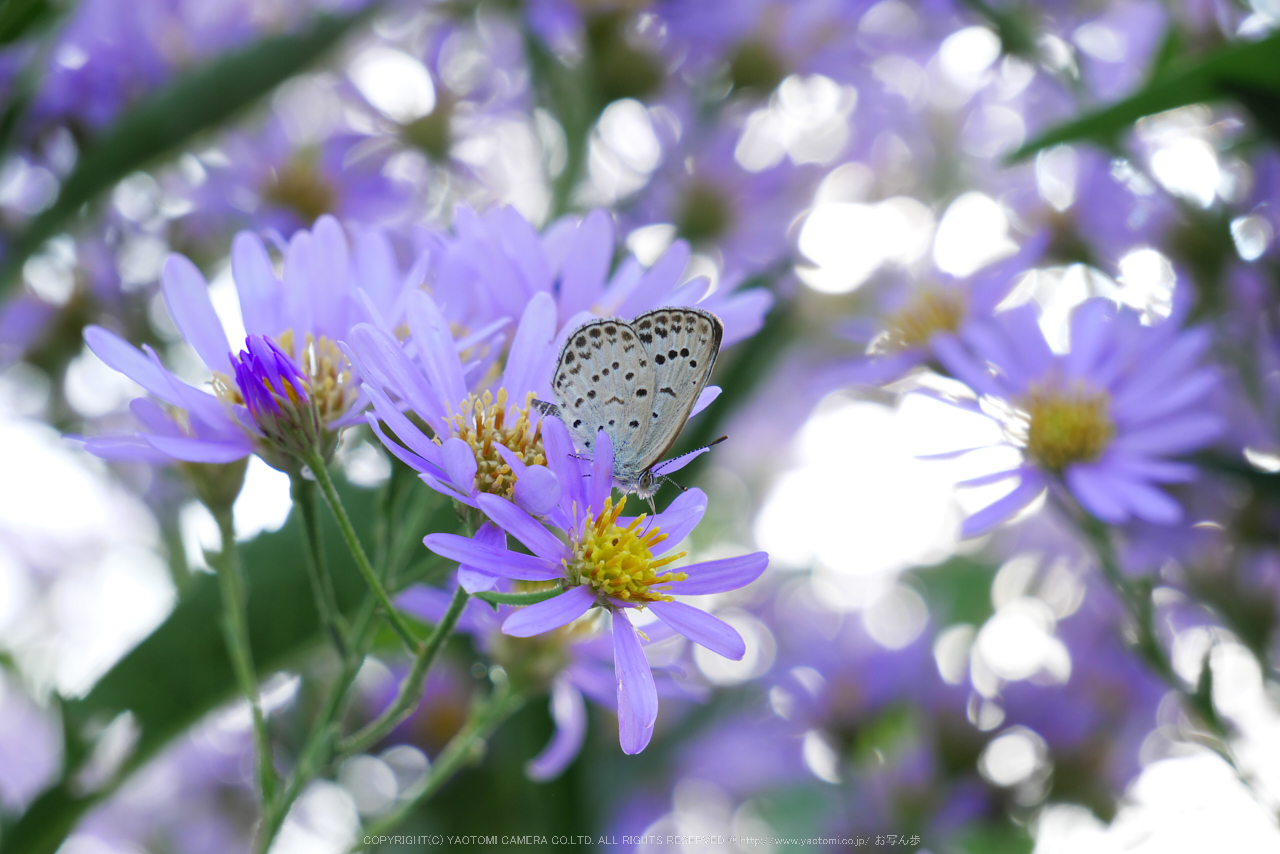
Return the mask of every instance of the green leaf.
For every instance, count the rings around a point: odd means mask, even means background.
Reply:
[[[52,206],[34,218],[24,232],[14,237],[0,272],[0,296],[18,281],[25,259],[56,233],[88,202],[132,172],[175,151],[203,131],[221,125],[287,79],[312,64],[356,24],[366,19],[379,4],[372,4],[360,12],[344,16],[322,15],[298,33],[266,38],[237,51],[231,52],[184,74],[137,105],[84,150]]]
[[[121,780],[215,707],[237,697],[236,683],[220,628],[222,605],[216,577],[205,575],[195,578],[167,620],[110,670],[83,699],[64,701],[63,714],[68,734],[80,733],[90,721],[106,722],[125,710],[131,711],[141,732],[137,746],[120,776]],[[260,678],[295,664],[323,639],[303,559],[301,524],[295,512],[278,532],[262,535],[241,546],[249,598],[249,633]],[[84,813],[111,791],[80,796],[64,781],[41,796],[3,838],[6,854],[53,854]],[[335,525],[324,528],[324,548],[332,572],[339,608],[347,615],[353,614],[365,599],[366,588]],[[377,505],[375,492],[337,484],[355,528],[365,543],[372,543]],[[450,503],[432,494],[434,508],[420,531],[453,531],[457,521]]]
[[[993,612],[990,589],[996,573],[994,567],[963,557],[957,556],[934,566],[914,569],[911,573],[923,584],[930,611],[940,627],[963,623],[981,626]]]
[[[1032,139],[1007,158],[1007,163],[1017,163],[1045,148],[1060,144],[1088,139],[1106,145],[1113,145],[1125,130],[1140,118],[1184,106],[1239,96],[1241,92],[1250,92],[1255,99],[1261,95],[1280,96],[1280,33],[1256,42],[1232,45],[1182,66],[1172,63],[1160,70],[1157,78],[1136,94],[1111,106],[1058,126]],[[1274,120],[1265,115],[1258,115],[1259,123],[1265,129]]]
[[[489,591],[484,591],[473,594],[476,598],[495,605],[502,604],[525,606],[538,603],[561,595],[564,591],[563,587],[558,586],[552,589],[534,592],[522,593],[504,593]]]
[[[25,34],[32,28],[56,17],[62,11],[46,0],[9,0],[0,4],[0,44],[11,44]]]

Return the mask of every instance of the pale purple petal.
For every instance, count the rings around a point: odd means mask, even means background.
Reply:
[[[1197,413],[1167,420],[1149,427],[1122,434],[1115,439],[1116,446],[1127,451],[1151,455],[1185,453],[1200,448],[1220,435],[1224,425],[1216,415],[1205,413]]]
[[[246,333],[267,336],[277,336],[283,331],[283,325],[278,315],[278,306],[281,296],[281,284],[277,278],[269,255],[260,237],[250,231],[242,231],[234,238],[231,257],[233,276],[238,295]]]
[[[105,364],[136,382],[149,392],[173,405],[182,405],[173,391],[170,380],[166,377],[167,371],[147,358],[144,353],[114,333],[100,326],[91,325],[84,328],[83,337],[92,352]]]
[[[741,660],[746,651],[745,643],[739,633],[725,622],[706,612],[681,602],[652,602],[649,607],[659,619],[689,639],[731,660]]]
[[[569,589],[560,595],[517,610],[503,622],[502,633],[517,637],[529,637],[555,630],[572,622],[587,612],[596,603],[595,590],[588,585],[580,585]]]
[[[389,335],[371,324],[359,324],[350,332],[351,346],[362,378],[382,388],[389,389],[405,400],[414,411],[436,425],[442,425],[445,419],[445,408],[430,386],[414,366],[397,341]]]
[[[696,595],[726,592],[745,586],[760,577],[768,565],[768,554],[763,551],[742,556],[705,562],[678,569],[689,576],[685,581],[672,582],[669,586],[669,592],[678,595]]]
[[[1067,468],[1064,479],[1073,494],[1086,510],[1102,521],[1115,524],[1127,521],[1130,513],[1119,499],[1114,489],[1114,479],[1096,465],[1074,465]]]
[[[575,504],[582,511],[586,506],[581,467],[566,427],[557,417],[546,417],[541,420],[544,449],[548,467],[557,477],[563,491],[561,507],[566,513],[570,513]]]
[[[246,437],[241,443],[229,442],[206,441],[197,439],[152,435],[148,434],[143,437],[154,447],[169,456],[185,461],[207,463],[227,463],[239,460],[253,453],[253,444]]]
[[[568,556],[567,546],[554,535],[544,526],[511,502],[494,495],[482,494],[477,496],[477,502],[479,506],[491,520],[526,546],[535,555],[548,561],[560,561]]]
[[[440,447],[428,437],[377,388],[368,384],[364,384],[364,389],[372,401],[377,418],[386,422],[398,439],[416,456],[429,462],[435,472],[442,473],[444,468],[444,458]],[[394,443],[390,442],[383,436],[383,444],[399,456]],[[421,467],[408,463],[416,469],[422,471]]]
[[[720,396],[722,392],[721,388],[717,386],[706,386],[702,391],[690,412],[689,418],[694,417],[704,410]]]
[[[527,467],[517,480],[514,490],[514,500],[517,506],[534,516],[545,516],[555,508],[561,496],[561,489],[559,481],[555,474],[547,467],[534,465]]]
[[[986,369],[976,362],[955,336],[947,334],[935,334],[931,340],[931,348],[939,361],[952,376],[968,385],[974,392],[1002,397],[1002,391]]]
[[[1027,471],[1026,467],[1020,467],[1012,470],[1003,470],[972,478],[957,482],[955,486],[969,488],[995,484],[1016,476],[1021,476]]]
[[[596,209],[587,214],[577,228],[568,251],[560,280],[559,296],[561,316],[567,317],[589,308],[601,296],[612,259],[615,242],[612,218],[606,210]]]
[[[1000,321],[1017,357],[1013,362],[1000,361],[1001,366],[1012,371],[1015,365],[1017,371],[1028,378],[1042,376],[1054,365],[1055,357],[1047,342],[1039,325],[1038,307],[1027,304],[997,315],[997,320]]]
[[[136,461],[154,464],[165,464],[173,461],[173,457],[160,451],[147,442],[142,435],[121,435],[119,436],[106,436],[81,439],[87,451],[103,459]],[[75,440],[81,438],[68,435],[66,439]]]
[[[541,782],[557,778],[579,753],[585,738],[587,723],[586,707],[582,693],[572,683],[567,675],[563,673],[555,680],[552,687],[550,709],[556,728],[552,740],[540,754],[526,764],[525,771],[530,779]]]
[[[487,573],[477,569],[460,566],[457,575],[458,585],[469,593],[474,593],[492,590],[500,580],[500,576]]]
[[[667,298],[678,286],[692,254],[689,244],[682,240],[676,240],[667,250],[644,274],[629,296],[617,309],[617,313],[624,317],[632,317],[649,309],[655,308],[666,303]]]
[[[651,553],[656,557],[668,552],[680,544],[699,523],[705,514],[707,503],[706,495],[700,489],[694,488],[681,493],[663,512],[651,518],[651,525],[655,526],[667,537],[651,548]],[[624,526],[630,524],[631,520],[625,517],[619,520]]]
[[[560,564],[517,552],[489,548],[468,538],[452,534],[434,533],[424,537],[424,544],[432,551],[446,558],[479,570],[510,578],[525,580],[554,580],[563,577],[563,568]]]
[[[419,359],[437,396],[455,412],[462,402],[467,399],[467,391],[463,380],[462,367],[454,347],[454,342],[447,322],[434,301],[423,291],[412,292],[407,301],[407,313],[413,338],[418,348]]]
[[[499,576],[472,566],[460,565],[457,574],[458,584],[469,593],[491,590],[498,582]],[[485,522],[480,527],[472,539],[483,546],[496,550],[506,550],[506,533],[490,522]]]
[[[555,344],[557,311],[554,299],[548,293],[540,292],[532,297],[525,309],[508,355],[502,384],[515,404],[522,406],[528,392],[541,393],[551,373],[551,361],[555,356],[553,349]]]
[[[458,437],[452,437],[444,441],[441,449],[444,463],[444,467],[455,487],[467,491],[473,491],[478,468],[474,452],[468,443]]]
[[[1115,305],[1109,300],[1087,300],[1073,311],[1070,323],[1070,351],[1062,358],[1069,376],[1080,377],[1088,376],[1092,370],[1098,366],[1104,354],[1104,349],[1110,341],[1110,323],[1116,315]]]
[[[1182,508],[1174,499],[1161,490],[1139,481],[1117,478],[1117,492],[1129,507],[1134,516],[1155,524],[1171,525],[1180,521],[1182,517]]]
[[[527,466],[519,455],[499,443],[494,443],[493,448],[510,468],[517,479],[523,476]]]
[[[589,500],[589,506],[597,513],[603,508],[605,500],[611,495],[613,480],[613,451],[610,438],[605,431],[601,430],[597,434],[596,446],[594,452]]]
[[[638,754],[650,742],[658,710],[658,698],[651,670],[635,631],[628,618],[625,609],[614,609],[613,614],[613,631],[615,668],[618,690],[618,710],[621,746],[625,754]]]
[[[228,374],[232,373],[229,357],[230,347],[224,330],[213,308],[206,280],[191,261],[179,254],[170,254],[166,260],[162,275],[162,285],[168,310],[183,337],[195,350],[205,364],[212,370]]]
[[[962,536],[966,538],[976,536],[985,533],[1013,516],[1028,505],[1044,490],[1046,485],[1042,477],[1033,472],[1028,471],[1024,473],[1022,481],[1009,493],[968,517],[962,525]]]

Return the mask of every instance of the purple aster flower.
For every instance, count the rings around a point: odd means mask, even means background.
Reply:
[[[201,154],[199,170],[173,170],[166,181],[174,194],[189,199],[194,209],[176,222],[190,239],[207,241],[234,228],[251,226],[264,232],[273,229],[285,235],[310,226],[327,213],[344,222],[385,226],[406,218],[419,192],[412,183],[387,173],[389,151],[372,146],[373,137],[340,129],[316,139],[296,139],[278,116],[273,116],[260,130],[250,133],[234,131],[226,135],[218,148]]]
[[[482,649],[511,674],[516,674],[550,690],[550,711],[555,727],[553,737],[543,750],[526,764],[526,775],[539,782],[556,778],[577,757],[584,743],[587,725],[585,697],[607,708],[616,708],[617,677],[614,670],[612,633],[602,620],[587,615],[555,630],[532,638],[514,638],[501,632],[503,623],[519,609],[508,605],[491,606],[476,599],[469,601],[458,623],[458,631],[471,635]],[[437,622],[446,612],[453,594],[444,589],[415,585],[396,598],[398,607],[429,622]],[[703,699],[705,691],[678,680],[680,668],[671,665],[655,668],[654,679],[658,696],[686,699]],[[521,582],[508,582],[460,565],[457,580],[469,589],[480,578],[487,578],[486,586],[495,586],[504,592],[515,592]],[[477,533],[475,540],[494,549],[505,549],[506,533],[491,523],[485,523]],[[650,626],[643,644],[647,646],[667,641],[675,634],[662,624]]]
[[[827,390],[847,385],[883,385],[897,380],[936,359],[935,343],[961,334],[970,324],[985,322],[1013,288],[1017,276],[1035,263],[1046,247],[1048,235],[1043,233],[1026,242],[1016,254],[985,268],[968,278],[941,277],[934,283],[895,288],[886,296],[883,320],[874,325],[859,319],[845,326],[844,333],[852,340],[865,343],[866,354],[837,364],[820,372],[815,384],[818,389]]]
[[[943,338],[933,348],[944,366],[1002,414],[1010,444],[1022,448],[1025,461],[1016,468],[969,481],[969,485],[1015,480],[1013,491],[967,519],[962,530],[967,537],[982,533],[1011,517],[1047,488],[1063,488],[1089,512],[1103,522],[1119,524],[1135,518],[1166,525],[1181,519],[1181,506],[1155,484],[1191,481],[1197,472],[1192,465],[1168,458],[1200,449],[1219,435],[1224,426],[1206,400],[1219,384],[1218,372],[1200,364],[1210,341],[1206,329],[1180,330],[1175,317],[1153,326],[1143,325],[1138,312],[1097,297],[1077,306],[1070,323],[1070,350],[1053,353],[1040,328],[1034,307],[1024,305],[972,326],[961,339]]]
[[[706,508],[705,496],[697,489],[683,493],[667,510],[646,521],[646,516],[621,518],[626,498],[613,505],[613,453],[607,434],[601,433],[589,477],[584,477],[584,463],[576,458],[564,426],[548,419],[543,425],[549,467],[556,473],[562,490],[557,508],[547,516],[566,534],[567,543],[515,504],[489,495],[478,495],[477,504],[491,520],[525,545],[533,555],[520,554],[455,535],[431,534],[423,540],[431,550],[491,576],[540,581],[560,580],[567,590],[561,595],[522,609],[505,619],[503,633],[519,637],[531,637],[566,626],[597,605],[611,613],[621,741],[624,753],[638,753],[649,743],[657,713],[657,694],[652,674],[628,612],[646,606],[664,625],[717,653],[736,660],[746,652],[743,639],[730,625],[707,613],[673,599],[671,594],[706,594],[734,590],[757,579],[768,564],[765,552],[693,565],[676,572],[666,568],[687,553],[671,551],[699,522]]]
[[[786,257],[790,251],[788,232],[793,221],[812,202],[813,189],[822,172],[812,165],[797,167],[787,161],[760,171],[747,171],[733,157],[740,130],[720,125],[702,130],[695,128],[677,140],[671,140],[662,167],[642,194],[627,224],[633,227],[652,222],[674,223],[678,234],[703,251],[718,250],[723,253],[725,269],[762,269]]]
[[[559,329],[571,329],[594,316],[630,317],[663,306],[695,306],[716,314],[726,326],[722,346],[726,347],[757,332],[772,302],[772,295],[761,289],[736,290],[725,283],[712,293],[705,277],[683,281],[692,254],[688,243],[677,241],[648,269],[632,256],[625,257],[610,273],[616,245],[615,225],[608,211],[596,210],[579,219],[567,216],[551,224],[541,236],[515,208],[498,207],[479,214],[463,206],[456,213],[453,236],[444,238],[428,280],[433,293],[472,303],[477,313],[488,318],[519,316],[536,293],[546,292],[554,298]]]
[[[375,324],[359,324],[352,333],[352,358],[366,379],[364,388],[374,406],[367,419],[388,450],[420,474],[425,484],[473,508],[480,492],[512,498],[531,512],[542,513],[560,496],[554,473],[546,468],[539,417],[529,404],[538,395],[547,396],[555,329],[555,307],[549,294],[537,294],[527,305],[506,356],[506,367],[496,384],[478,394],[470,391],[477,379],[485,376],[500,353],[506,318],[491,324],[461,340],[455,340],[440,308],[425,291],[413,291],[405,302],[412,349],[405,348],[389,329]],[[430,436],[404,414],[406,407],[426,423]],[[485,354],[464,364],[462,354],[478,349]]]
[[[354,324],[374,314],[397,320],[402,310],[401,293],[419,274],[401,272],[387,237],[377,230],[357,232],[350,242],[336,220],[322,216],[314,230],[297,232],[285,251],[283,278],[277,277],[263,240],[245,231],[236,237],[231,263],[249,341],[239,357],[233,357],[227,335],[212,306],[207,283],[195,265],[181,255],[170,255],[161,277],[166,303],[179,331],[212,372],[213,394],[192,386],[169,372],[149,345],[141,351],[104,327],[90,326],[83,333],[89,346],[105,363],[139,383],[165,407],[150,399],[135,399],[130,408],[144,429],[133,435],[89,438],[87,448],[99,456],[153,461],[230,462],[256,452],[275,465],[283,465],[278,452],[296,453],[298,435],[331,452],[338,430],[360,421],[365,403],[352,367],[338,346]]]

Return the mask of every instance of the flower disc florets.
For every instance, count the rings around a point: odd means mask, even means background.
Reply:
[[[663,567],[685,556],[687,552],[676,552],[655,560],[651,548],[667,538],[655,527],[644,528],[645,515],[638,516],[625,528],[618,527],[617,520],[625,506],[624,496],[614,508],[611,498],[606,499],[603,507],[595,517],[589,517],[579,540],[574,544],[572,557],[567,566],[570,580],[578,584],[589,584],[602,596],[643,604],[649,602],[671,602],[673,597],[655,591],[653,586],[686,580],[687,574],[680,572],[657,572]]]
[[[958,329],[967,312],[967,301],[964,293],[958,288],[927,288],[917,293],[905,307],[888,318],[886,325],[885,348],[889,350],[902,350],[927,344],[932,336],[941,332],[953,332]]]
[[[1117,430],[1110,416],[1110,398],[1106,392],[1093,390],[1078,382],[1065,389],[1055,384],[1034,385],[1019,406],[1026,415],[1026,453],[1047,469],[1060,472],[1072,464],[1096,460],[1110,443]]]
[[[495,395],[487,391],[479,396],[472,394],[461,405],[459,414],[451,416],[454,433],[471,447],[477,463],[475,486],[478,491],[512,498],[517,475],[494,447],[500,445],[517,456],[527,465],[546,465],[540,424],[534,425],[529,422],[529,405],[534,397],[532,391],[527,395],[524,406],[516,409],[514,419],[509,418],[506,390],[500,388]],[[449,437],[437,437],[437,443]]]

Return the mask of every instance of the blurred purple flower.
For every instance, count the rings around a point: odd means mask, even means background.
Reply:
[[[386,234],[373,230],[357,232],[350,242],[335,219],[322,216],[313,231],[298,231],[285,250],[283,279],[277,277],[263,240],[248,231],[236,236],[231,263],[250,349],[236,359],[212,303],[207,283],[195,265],[180,254],[168,257],[161,280],[166,303],[177,327],[212,373],[215,395],[192,386],[165,369],[149,345],[140,351],[107,329],[92,325],[83,332],[88,345],[106,364],[134,380],[168,408],[146,397],[134,400],[130,408],[144,429],[132,435],[89,438],[86,447],[99,456],[161,463],[174,460],[208,463],[228,463],[259,451],[272,461],[279,420],[258,421],[258,415],[276,418],[264,381],[288,397],[281,377],[287,375],[295,392],[304,391],[319,427],[313,432],[330,451],[335,432],[360,420],[365,403],[352,368],[336,343],[345,340],[353,325],[375,313],[385,318],[398,318],[402,310],[402,291],[417,280],[417,271],[401,272]]]
[[[1210,342],[1207,329],[1180,330],[1177,315],[1154,326],[1144,326],[1138,312],[1095,297],[1077,307],[1071,318],[1069,351],[1058,355],[1049,348],[1032,305],[1019,306],[969,328],[961,338],[947,337],[935,342],[935,353],[949,372],[1002,412],[1010,440],[1025,452],[1022,466],[969,481],[969,486],[1016,479],[1014,490],[964,521],[965,536],[979,535],[1011,517],[1047,488],[1062,484],[1087,511],[1103,522],[1119,524],[1135,518],[1166,525],[1181,519],[1181,506],[1154,484],[1190,481],[1197,475],[1194,466],[1168,458],[1200,449],[1220,435],[1224,423],[1205,401],[1219,384],[1218,372],[1201,364]]]

